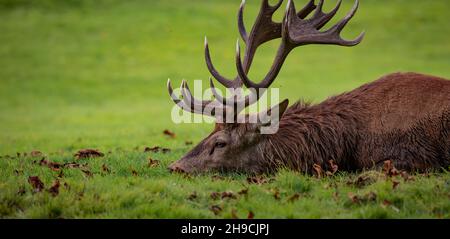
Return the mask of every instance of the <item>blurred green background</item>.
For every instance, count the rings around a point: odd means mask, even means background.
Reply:
[[[238,33],[236,23],[236,16],[240,1],[210,0],[150,0],[110,1],[78,0],[63,1],[51,0],[0,0],[0,153],[9,153],[38,149],[44,151],[72,150],[84,147],[107,149],[120,147],[129,148],[141,145],[159,144],[174,147],[184,147],[184,141],[197,141],[207,134],[213,125],[173,124],[169,115],[173,106],[166,91],[166,81],[169,76],[177,86],[183,80],[203,79],[206,89],[208,73],[203,59],[203,36],[208,36],[214,63],[221,73],[230,77],[235,76],[234,46]],[[292,52],[274,84],[292,102],[301,98],[315,102],[322,100],[328,96],[350,90],[362,84],[376,79],[385,74],[400,71],[413,71],[450,78],[450,23],[449,18],[450,0],[423,1],[419,0],[361,0],[360,9],[342,35],[351,39],[365,29],[367,35],[360,45],[352,48],[329,46],[304,46]],[[253,80],[261,79],[269,68],[279,42],[275,41],[260,47],[250,74]],[[249,30],[261,2],[248,0],[245,11],[246,24]],[[351,8],[353,1],[344,0],[340,12],[331,23],[335,22]],[[168,140],[160,133],[165,129],[170,129],[178,135],[177,140]],[[330,10],[336,1],[326,1],[325,10]],[[298,8],[308,1],[295,1]],[[282,9],[275,17],[281,20]]]

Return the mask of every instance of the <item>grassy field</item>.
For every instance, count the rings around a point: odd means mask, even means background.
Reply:
[[[234,76],[234,43],[237,37],[236,17],[239,1],[209,0],[192,0],[112,1],[0,0],[0,218],[246,218],[251,214],[256,218],[450,218],[450,173],[413,175],[413,180],[399,176],[389,177],[380,172],[365,172],[361,174],[348,174],[340,172],[335,176],[321,179],[287,171],[267,176],[262,184],[248,183],[246,175],[207,175],[192,177],[170,174],[165,167],[186,153],[193,145],[186,145],[186,141],[197,142],[209,133],[213,125],[175,124],[169,119],[172,107],[165,86],[168,77],[179,83],[184,78],[188,80],[203,79],[206,88],[208,74],[203,57],[203,36],[208,36],[214,62],[224,75]],[[274,85],[283,96],[293,101],[302,98],[318,103],[328,96],[352,89],[388,73],[400,71],[413,71],[450,78],[450,25],[448,19],[450,2],[446,0],[425,1],[417,0],[361,0],[360,10],[344,32],[349,39],[365,29],[366,37],[359,46],[352,48],[329,46],[305,46],[291,53]],[[271,64],[278,41],[264,46],[258,53],[250,77],[257,79],[263,77]],[[95,148],[105,153],[104,157],[76,160],[73,155],[82,148]],[[245,16],[249,27],[257,12],[260,1],[248,0]],[[41,192],[35,192],[28,180],[30,176],[38,176],[44,184]],[[51,162],[80,164],[80,168],[49,166],[39,160],[44,157]],[[167,153],[144,152],[144,147],[161,146],[172,150]],[[345,0],[338,19],[351,7],[352,1]],[[167,137],[162,133],[166,129],[175,132],[176,138]],[[49,189],[58,179],[60,183],[59,191]],[[31,156],[33,150],[40,150],[45,156]],[[335,3],[329,0],[324,7],[330,10]],[[149,157],[160,162],[149,166]],[[307,1],[296,1],[297,5]]]

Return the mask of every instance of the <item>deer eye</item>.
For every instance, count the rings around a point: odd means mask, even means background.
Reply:
[[[227,144],[224,142],[216,142],[214,146],[216,148],[222,148],[226,146]]]

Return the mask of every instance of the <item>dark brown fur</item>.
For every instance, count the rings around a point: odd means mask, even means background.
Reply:
[[[362,86],[350,92],[332,97],[317,105],[310,105],[299,102],[290,107],[282,117],[278,133],[270,136],[260,147],[261,167],[269,169],[281,165],[306,172],[311,172],[313,164],[318,164],[325,168],[329,167],[328,160],[334,160],[343,170],[354,170],[373,167],[378,165],[385,160],[391,160],[397,168],[408,170],[423,170],[435,168],[448,167],[450,163],[450,81],[435,77],[412,73],[396,73],[384,77],[374,82]]]

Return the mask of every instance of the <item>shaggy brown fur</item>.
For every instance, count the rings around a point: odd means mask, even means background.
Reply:
[[[391,160],[397,168],[407,170],[423,170],[435,168],[448,167],[450,163],[450,81],[435,77],[412,73],[396,73],[384,77],[374,82],[362,86],[350,92],[332,97],[317,105],[310,105],[299,102],[290,107],[282,117],[278,133],[270,136],[264,141],[259,148],[261,152],[261,162],[260,167],[271,168],[279,166],[285,166],[305,172],[311,172],[313,164],[319,164],[325,169],[329,168],[328,160],[334,160],[343,170],[354,170],[376,166],[385,160]]]

